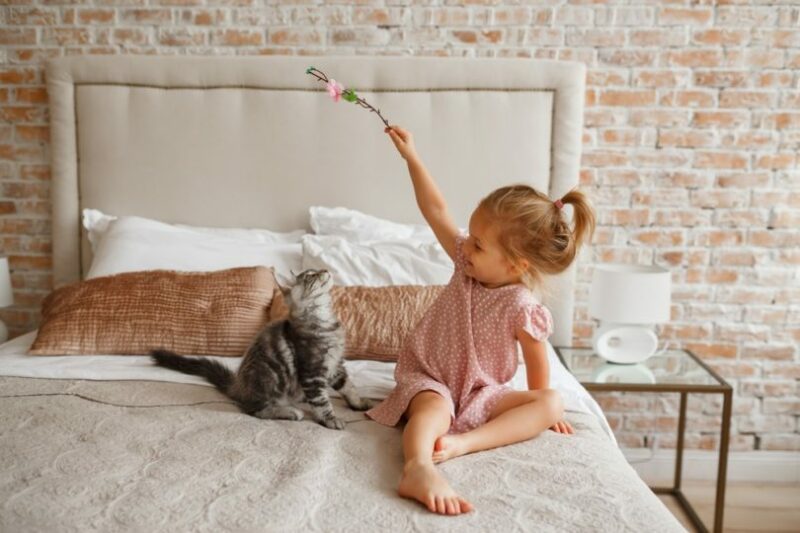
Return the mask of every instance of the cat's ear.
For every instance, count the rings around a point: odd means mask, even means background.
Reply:
[[[293,286],[296,285],[296,279],[294,279],[294,275],[292,272],[292,277],[287,279],[282,283],[277,284],[281,292],[284,296],[288,296]]]

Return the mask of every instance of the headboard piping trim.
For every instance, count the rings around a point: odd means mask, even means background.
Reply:
[[[73,82],[73,86],[108,86],[161,89],[166,90],[191,90],[236,89],[282,91],[325,92],[318,89],[302,88],[278,88],[259,86],[235,85],[203,86],[170,86],[149,84],[80,82]],[[556,93],[556,89],[504,88],[433,88],[431,89],[357,89],[366,92],[393,93],[430,92],[531,92]],[[77,91],[73,90],[73,104],[75,120],[76,162],[79,213],[78,214],[78,231],[79,253],[81,258],[83,253],[82,226],[82,213],[83,207],[81,186],[79,126],[78,127]],[[550,150],[550,178],[548,182],[552,188],[552,175],[554,167],[553,146],[551,141]],[[555,124],[555,103],[551,107],[551,133],[550,138],[552,141]],[[80,261],[80,277],[84,277],[83,261]],[[548,196],[552,196],[552,191],[548,189]]]
[[[171,85],[101,82],[75,82],[74,86],[111,86],[176,90],[190,90],[195,89],[199,90],[216,89],[239,89],[285,91],[320,92],[326,92],[320,88],[297,87],[275,87],[244,85]],[[500,87],[484,88],[469,88],[462,87],[391,89],[371,89],[362,87],[355,89],[359,91],[379,93],[434,92],[533,92],[556,93],[555,89],[507,88]]]

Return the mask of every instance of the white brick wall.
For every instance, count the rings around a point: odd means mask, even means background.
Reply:
[[[592,247],[580,259],[575,344],[587,344],[593,327],[586,310],[587,283],[593,261],[655,262],[674,271],[673,323],[663,328],[663,336],[696,352],[735,385],[732,449],[800,450],[800,349],[800,156],[800,8],[791,1],[745,5],[696,5],[692,2],[604,4],[552,0],[528,5],[489,0],[461,3],[449,0],[333,2],[222,0],[6,0],[0,8],[0,250],[11,258],[16,305],[0,312],[14,335],[36,327],[39,304],[51,288],[51,263],[47,101],[41,65],[46,58],[74,54],[270,54],[417,55],[556,58],[583,61],[588,67],[582,184],[593,195],[601,224]],[[640,447],[647,433],[659,432],[661,445],[674,443],[675,398],[601,397],[622,444]],[[709,449],[716,445],[718,402],[691,401],[688,445]]]

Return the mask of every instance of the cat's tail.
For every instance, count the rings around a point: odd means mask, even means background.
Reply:
[[[234,379],[234,373],[223,365],[215,361],[201,357],[185,357],[163,349],[151,350],[151,356],[155,363],[161,366],[187,374],[197,375],[204,378],[216,387],[223,393],[230,396],[230,389]]]

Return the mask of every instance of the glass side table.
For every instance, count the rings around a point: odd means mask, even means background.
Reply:
[[[713,529],[714,533],[722,531],[732,400],[732,387],[695,355],[687,350],[670,350],[634,365],[612,364],[595,354],[591,348],[556,347],[556,352],[564,365],[588,391],[680,393],[680,403],[677,436],[675,473],[672,487],[652,487],[655,493],[672,495],[699,531],[707,533],[708,529],[703,523],[681,489],[687,397],[691,393],[723,395],[723,403]]]

